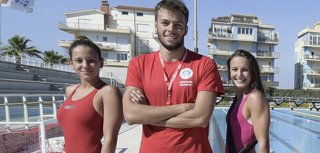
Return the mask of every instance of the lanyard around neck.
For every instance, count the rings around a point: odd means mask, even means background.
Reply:
[[[172,94],[172,85],[177,75],[180,71],[182,66],[184,63],[185,59],[187,55],[187,49],[186,49],[182,59],[176,69],[174,74],[170,80],[170,82],[166,73],[164,62],[164,61],[159,51],[159,57],[163,68],[164,74],[164,79],[166,86],[167,84],[168,94],[168,98],[166,104],[167,105],[172,105],[171,92]]]

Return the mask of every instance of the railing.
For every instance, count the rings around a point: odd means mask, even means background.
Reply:
[[[279,73],[280,72],[279,67],[260,67],[260,71],[262,72],[271,73]]]
[[[129,30],[130,27],[126,26],[111,25],[97,24],[81,24],[80,22],[80,24],[76,22],[69,22],[65,23],[59,22],[59,28],[68,28],[83,29],[100,30],[106,30],[108,28],[115,29],[119,29],[119,30],[123,29],[125,30]]]
[[[232,33],[215,33],[209,32],[208,36],[211,37],[227,38],[233,39],[233,37]]]
[[[157,38],[158,40],[158,33],[154,32],[152,34],[153,38]]]
[[[303,72],[307,74],[320,74],[320,70],[318,69],[304,69]]]
[[[303,87],[308,89],[309,88],[320,88],[320,83],[305,83],[304,82]]]
[[[277,38],[263,37],[259,37],[258,36],[257,41],[268,42],[279,42],[279,38],[275,37]]]
[[[149,44],[145,42],[143,38],[139,35],[138,34],[137,32],[130,27],[129,26],[129,30],[137,36],[135,37],[137,37],[149,48],[152,52],[156,52],[155,51]]]
[[[54,119],[57,114],[57,107],[59,107],[66,99],[65,94],[30,94],[32,95],[24,94],[11,94],[7,95],[0,95],[0,112],[4,112],[4,116],[5,117],[0,117],[0,121],[2,122],[4,121],[8,123],[13,121],[19,121],[20,125],[24,125],[24,128],[27,129],[29,128],[30,120],[34,120],[39,118],[40,116],[49,115],[53,115]],[[10,124],[6,124],[7,128],[10,128]],[[19,129],[22,127],[15,127],[15,129]],[[2,114],[0,114],[0,116],[2,116]],[[20,121],[23,120],[22,122]]]
[[[2,61],[12,63],[20,64],[37,67],[55,70],[67,72],[75,73],[75,72],[70,65],[61,64],[57,64],[49,63],[38,60],[25,58],[23,57],[9,56],[1,56],[0,54],[0,61]],[[99,75],[100,77],[109,78],[112,80],[113,85],[117,85],[119,83],[123,84],[124,83],[111,72],[106,70],[100,69],[100,73]]]
[[[228,55],[228,56],[233,54],[233,52],[229,51],[219,51],[215,50],[214,52],[213,48],[209,47],[208,48],[208,54],[221,55]]]
[[[275,87],[279,87],[279,82],[277,81],[268,81],[266,82],[270,85],[269,86]]]
[[[225,65],[217,64],[218,70],[227,70],[227,65]]]
[[[304,41],[304,45],[315,46],[316,47],[320,47],[320,41],[316,42],[318,41],[313,41],[308,38]]]
[[[107,48],[111,49],[111,48],[116,50],[116,46],[115,48],[116,44],[115,43],[111,43],[101,42],[94,42],[98,47],[103,48]],[[61,43],[67,44],[68,47],[71,46],[72,42],[73,44],[73,40],[58,40],[60,44]]]
[[[258,24],[256,23],[252,20],[246,19],[248,20],[238,18],[234,18],[236,19],[231,20],[232,22],[245,23]]]
[[[280,58],[280,53],[278,52],[267,52],[261,51],[263,52],[259,51],[256,53],[257,58],[258,57],[267,57],[276,58]]]
[[[213,18],[212,17],[211,22],[218,22],[231,23],[230,18],[229,20],[229,16],[228,18]]]
[[[309,59],[320,60],[320,55],[312,55],[314,56],[310,55],[304,55],[304,59]]]

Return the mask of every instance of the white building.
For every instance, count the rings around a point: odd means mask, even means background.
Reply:
[[[127,67],[131,58],[138,55],[149,53],[156,51],[159,49],[158,37],[155,31],[154,21],[155,22],[154,8],[127,6],[120,5],[116,7],[109,7],[108,1],[102,1],[101,8],[99,9],[91,9],[73,12],[65,13],[66,18],[66,22],[59,22],[59,29],[74,35],[76,37],[82,35],[87,37],[97,44],[101,49],[103,58],[105,58],[105,65],[109,67],[107,69],[117,75],[124,82],[126,77]],[[59,40],[59,46],[69,48],[73,40]]]
[[[320,90],[320,21],[315,24],[312,28],[308,27],[301,31],[298,35],[298,39],[296,43],[295,44],[295,61],[296,59],[295,68],[295,76],[294,89],[316,90]]]
[[[263,81],[268,81],[271,86],[275,87],[279,87],[279,82],[274,80],[274,74],[280,72],[279,67],[276,67],[274,61],[280,58],[280,53],[275,51],[275,47],[279,42],[279,34],[275,32],[275,28],[271,25],[262,24],[261,20],[258,20],[257,16],[250,15],[234,14],[229,15],[231,16],[227,16],[215,18],[212,19],[208,34],[208,56],[212,58],[216,61],[221,77],[225,86],[231,85],[228,80],[227,73],[227,60],[235,51],[239,49],[243,49],[252,53],[256,58],[258,62],[260,69],[261,73],[261,77]]]

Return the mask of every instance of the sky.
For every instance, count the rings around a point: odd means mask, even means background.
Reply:
[[[314,0],[304,0],[303,2],[299,0],[270,0],[266,1],[256,0],[198,0],[198,43],[199,53],[206,56],[208,51],[207,44],[207,36],[210,25],[211,19],[221,16],[228,16],[232,13],[239,14],[254,15],[258,16],[258,19],[262,20],[262,24],[269,24],[275,27],[275,31],[279,33],[280,42],[275,48],[275,52],[280,52],[280,59],[275,59],[275,67],[280,67],[280,73],[275,74],[275,81],[279,81],[279,89],[293,89],[294,81],[294,67],[295,59],[294,48],[298,33],[308,26],[313,27],[313,24],[320,21],[319,5],[320,1]],[[66,22],[66,17],[64,13],[96,8],[99,9],[101,5],[101,0],[57,0],[53,1],[41,0],[35,0],[33,9],[33,13],[28,13],[4,7],[1,7],[0,23],[1,27],[0,33],[2,45],[8,45],[7,40],[17,34],[32,40],[28,45],[33,46],[42,51],[53,50],[67,56],[67,51],[58,45],[58,39],[65,40],[72,40],[75,36],[63,31],[58,28],[58,22]],[[194,0],[184,0],[184,1],[190,12],[188,25],[189,29],[188,34],[185,38],[185,47],[193,51],[194,45],[193,41],[194,21]],[[121,5],[145,7],[153,8],[160,0],[108,0],[109,6],[114,7]]]

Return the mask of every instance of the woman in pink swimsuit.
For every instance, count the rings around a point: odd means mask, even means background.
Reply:
[[[253,153],[256,152],[254,148],[249,149],[250,144],[258,142],[259,144],[258,153],[269,153],[269,138],[270,116],[269,105],[265,97],[261,79],[259,66],[254,56],[249,52],[242,50],[238,50],[227,60],[228,72],[228,77],[234,84],[236,88],[236,96],[233,103],[228,112],[227,117],[227,122],[228,128],[226,146],[226,153],[231,153],[238,152],[242,149],[248,147],[247,152]]]
[[[118,88],[112,85],[106,85],[99,77],[100,68],[103,68],[103,59],[99,47],[90,40],[84,36],[79,36],[74,40],[69,49],[70,59],[70,63],[72,67],[76,72],[80,78],[81,84],[69,86],[66,90],[67,99],[58,110],[57,117],[63,131],[65,139],[65,146],[64,150],[68,153],[110,153],[115,152],[117,141],[118,132],[122,123],[123,118],[121,94]],[[102,137],[104,137],[104,141],[102,145],[101,141]]]

